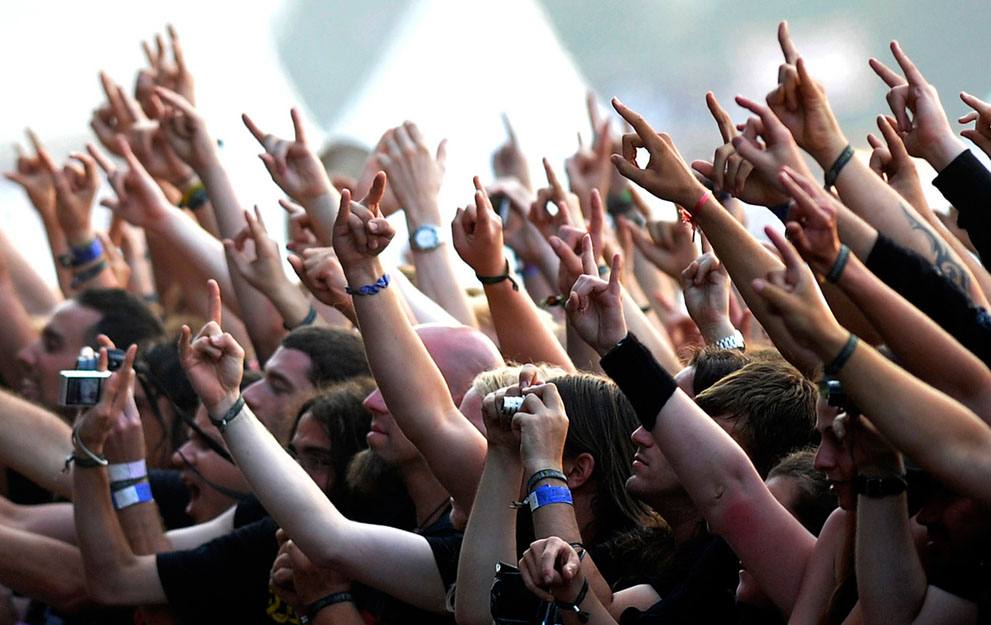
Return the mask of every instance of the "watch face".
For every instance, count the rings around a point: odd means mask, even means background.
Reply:
[[[413,239],[416,248],[423,250],[428,250],[437,247],[439,243],[439,238],[437,229],[432,226],[420,226],[414,233]]]

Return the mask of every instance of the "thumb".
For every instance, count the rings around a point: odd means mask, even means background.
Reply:
[[[773,284],[762,278],[757,278],[752,281],[752,288],[758,296],[762,298],[782,315],[794,309],[794,295],[782,288]]]

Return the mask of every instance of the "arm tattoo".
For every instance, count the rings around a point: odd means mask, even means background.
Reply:
[[[911,229],[919,232],[925,237],[929,244],[934,257],[932,261],[935,267],[942,272],[947,279],[961,287],[965,292],[969,292],[969,278],[965,269],[955,261],[953,255],[944,242],[927,227],[918,221],[907,208],[904,203],[900,203],[900,207]]]

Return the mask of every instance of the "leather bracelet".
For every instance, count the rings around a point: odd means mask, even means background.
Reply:
[[[107,265],[107,261],[104,259],[91,266],[74,274],[71,281],[70,287],[74,289],[91,280],[103,272]]]
[[[510,282],[514,291],[519,291],[519,287],[517,283],[511,275],[509,268],[509,263],[507,258],[505,266],[505,273],[498,276],[481,276],[476,273],[476,278],[482,285],[488,285],[497,284],[506,280]]]
[[[581,623],[587,623],[590,617],[589,613],[581,610],[579,606],[586,597],[589,590],[589,582],[585,579],[580,590],[572,604],[555,599],[554,604],[560,609],[570,612],[574,612]]]
[[[858,473],[854,478],[852,483],[854,492],[860,495],[875,499],[898,495],[906,491],[908,487],[907,478],[903,475],[892,475],[885,477],[869,477]]]
[[[301,327],[313,324],[316,319],[317,315],[315,307],[311,306],[305,318],[297,324],[293,326],[290,326],[283,321],[283,328],[290,332]]]
[[[635,335],[631,332],[599,360],[603,370],[619,387],[629,400],[645,430],[650,431],[654,428],[658,414],[679,387],[671,375],[661,367],[648,349],[638,341]]]
[[[826,274],[825,279],[830,282],[836,282],[842,274],[848,261],[850,253],[849,247],[845,244],[841,244],[838,254],[829,272]]]
[[[827,191],[832,189],[842,169],[854,155],[854,151],[852,145],[848,144],[837,158],[829,169],[825,174],[824,179],[824,186]]]
[[[353,598],[351,592],[345,591],[328,595],[309,604],[304,608],[305,612],[299,616],[299,622],[304,625],[311,623],[322,609],[338,603],[347,602],[352,602]]]
[[[539,482],[544,479],[556,479],[564,482],[567,484],[568,480],[564,473],[560,471],[552,469],[546,469],[535,472],[527,482],[527,493],[531,493]]]
[[[210,416],[211,421],[222,434],[224,432],[228,424],[238,416],[244,408],[245,402],[243,395],[239,395],[238,399],[235,402],[226,412],[223,417],[218,420]]]
[[[839,354],[824,367],[824,374],[831,377],[836,375],[839,371],[847,362],[854,352],[859,342],[858,337],[852,333],[850,333],[848,340]]]

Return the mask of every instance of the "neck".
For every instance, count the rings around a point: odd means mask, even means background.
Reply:
[[[440,512],[450,497],[444,487],[439,483],[422,458],[418,458],[404,464],[400,469],[403,481],[409,495],[415,504],[417,526],[421,527],[432,523],[436,521]]]
[[[578,525],[581,536],[582,543],[588,545],[595,543],[597,536],[594,511],[592,505],[594,498],[594,493],[582,486],[572,492],[575,518]]]
[[[663,517],[670,527],[673,533],[676,545],[680,545],[694,536],[699,524],[703,520],[700,513],[686,493],[681,493],[674,495],[665,495],[651,501],[644,501]]]

